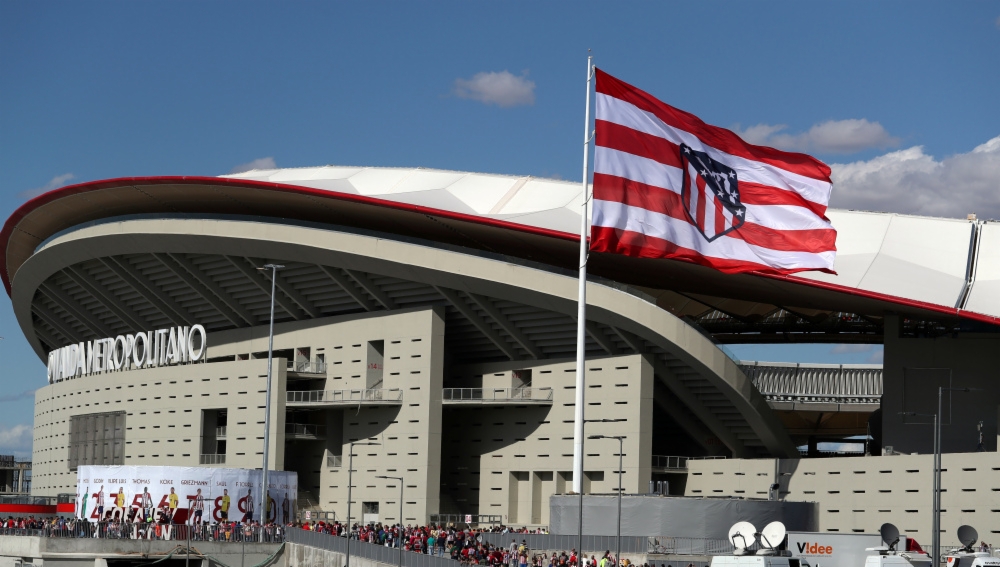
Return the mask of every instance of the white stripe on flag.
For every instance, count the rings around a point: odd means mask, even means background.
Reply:
[[[706,241],[695,226],[685,221],[637,207],[630,207],[622,203],[595,199],[592,225],[630,231],[671,242],[681,247],[693,250],[707,257],[755,263],[770,266],[779,269],[826,268],[833,265],[835,252],[810,253],[806,252],[775,250],[752,245],[738,238],[723,237],[710,242]]]
[[[595,172],[627,179],[668,190],[680,195],[683,182],[683,173],[681,169],[663,164],[650,159],[610,148],[599,146],[595,150]],[[818,216],[808,209],[793,205],[745,205],[746,209],[746,221],[777,230],[793,230],[832,229],[832,224]],[[692,202],[690,210],[696,211],[696,202]],[[697,191],[692,189],[692,200]]]

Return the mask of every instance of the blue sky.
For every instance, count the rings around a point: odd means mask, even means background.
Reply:
[[[0,171],[0,213],[5,218],[32,194],[66,184],[111,177],[166,174],[219,175],[256,160],[284,167],[326,164],[427,167],[579,179],[586,54],[590,47],[601,68],[713,123],[738,130],[755,142],[808,151],[835,166],[834,206],[951,216],[973,212],[1000,219],[1000,71],[1000,4],[993,2],[656,2],[467,2],[28,2],[0,1]],[[28,350],[7,302],[0,302],[0,331],[6,371],[0,379],[0,449],[21,448],[30,435],[31,390],[44,382],[43,367]],[[856,362],[879,358],[880,348],[822,346],[732,348],[745,358]]]

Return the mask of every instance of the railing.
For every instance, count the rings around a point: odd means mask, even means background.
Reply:
[[[200,464],[206,465],[225,464],[226,460],[226,454],[200,454],[199,459]]]
[[[725,459],[725,456],[702,456],[698,457],[676,456],[652,455],[651,466],[655,469],[672,469],[687,470],[688,461],[695,460],[704,460]]]
[[[878,404],[883,392],[883,371],[881,367],[866,365],[807,365],[791,363],[783,364],[740,361],[740,367],[761,393],[770,401],[821,402]]]
[[[336,403],[377,402],[396,403],[402,401],[402,389],[386,389],[378,388],[376,389],[351,389],[320,391],[315,390],[297,391],[286,391],[286,403],[308,403],[313,404]]]
[[[222,524],[205,524],[194,526],[160,523],[103,522],[95,523],[74,519],[61,524],[49,525],[36,521],[37,528],[0,528],[0,536],[25,536],[59,538],[98,538],[122,540],[187,540],[189,536],[192,541],[239,542],[252,542],[279,543],[285,541],[286,528],[279,525],[255,526],[232,523]]]
[[[733,544],[726,539],[667,537],[647,537],[647,553],[652,554],[683,555],[730,555],[734,550]],[[757,549],[753,545],[750,549]]]
[[[524,539],[529,549],[538,551],[547,550],[552,551],[576,549],[580,546],[580,539],[578,535],[533,534],[511,533],[491,533],[483,532],[479,537],[485,542],[501,547],[506,547],[510,545],[512,539],[516,539],[519,543]],[[616,539],[614,535],[607,536],[585,535],[583,539],[583,550],[587,553],[602,553],[607,550],[616,550]],[[621,536],[621,549],[623,554],[647,554],[647,536]]]
[[[318,532],[303,530],[296,528],[289,528],[285,536],[285,542],[327,550],[337,553],[346,554],[349,544],[351,556],[365,559],[371,561],[391,565],[404,564],[408,567],[457,567],[459,563],[447,557],[409,551],[360,541]]]
[[[303,361],[295,362],[289,361],[287,367],[287,371],[305,373],[316,373],[318,374],[327,372],[327,366],[325,362],[319,362]]]
[[[227,432],[227,426],[217,426],[216,429],[216,438],[218,439],[222,439],[226,438]]]
[[[342,455],[338,455],[329,454],[327,457],[327,468],[338,468],[342,466]]]
[[[303,437],[311,437],[316,438],[325,437],[326,431],[326,426],[324,425],[293,423],[286,423],[285,432],[286,436]]]
[[[444,388],[442,392],[442,401],[448,401],[478,403],[491,402],[509,402],[513,403],[530,402],[552,402],[553,392],[552,388],[535,388],[525,387],[523,388]]]

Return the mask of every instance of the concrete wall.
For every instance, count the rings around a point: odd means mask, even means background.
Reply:
[[[514,369],[531,370],[532,388],[552,388],[552,405],[445,406],[446,429],[442,483],[450,513],[500,515],[508,525],[549,525],[549,497],[572,490],[573,423],[575,407],[575,361],[567,361],[536,363],[518,362],[462,366],[451,370],[448,380],[455,384],[481,384],[485,388],[511,388]],[[653,374],[651,365],[640,354],[589,360],[586,399],[586,419],[625,419],[619,423],[593,423],[587,425],[586,434],[624,435],[623,489],[627,494],[648,491],[652,450]],[[618,441],[607,439],[585,441],[586,490],[593,492],[609,493],[617,491]]]
[[[882,400],[882,443],[904,453],[931,453],[933,449],[931,418],[900,415],[900,412],[936,413],[938,404],[938,386],[981,389],[976,392],[943,392],[942,446],[945,452],[968,452],[976,450],[978,441],[977,423],[982,420],[984,444],[987,451],[996,451],[998,444],[998,416],[1000,406],[1000,334],[963,334],[956,338],[949,336],[931,339],[899,338],[898,316],[885,317],[884,394]]]
[[[227,460],[224,467],[261,468],[266,376],[266,360],[248,360],[243,362],[206,363],[107,373],[57,383],[38,389],[35,396],[32,495],[55,495],[59,493],[76,493],[76,472],[68,470],[70,416],[124,410],[126,414],[124,464],[198,466],[201,449],[202,411],[206,409],[229,409]],[[275,360],[271,405],[271,467],[280,470],[284,463],[284,436],[285,365],[283,360]]]
[[[898,455],[878,457],[826,458],[778,461],[782,499],[790,501],[814,501],[819,503],[819,527],[820,531],[877,533],[884,522],[894,523],[904,535],[916,538],[922,545],[931,542],[932,455]],[[957,543],[956,530],[962,524],[972,525],[988,543],[1000,537],[1000,454],[994,452],[943,454],[942,489],[942,542]],[[689,460],[689,474],[685,494],[691,496],[740,497],[767,497],[768,486],[776,479],[776,461],[772,459]]]

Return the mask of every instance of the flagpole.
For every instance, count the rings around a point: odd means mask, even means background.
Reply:
[[[585,386],[586,304],[587,254],[588,253],[587,240],[589,229],[588,206],[589,200],[589,162],[591,85],[593,74],[592,56],[588,56],[587,69],[585,125],[583,152],[583,173],[582,177],[583,197],[581,213],[580,250],[579,259],[579,279],[577,329],[577,348],[574,429],[573,486],[574,493],[583,494],[583,465]],[[582,535],[582,495],[580,505],[580,531]],[[581,548],[577,553],[583,553]]]

